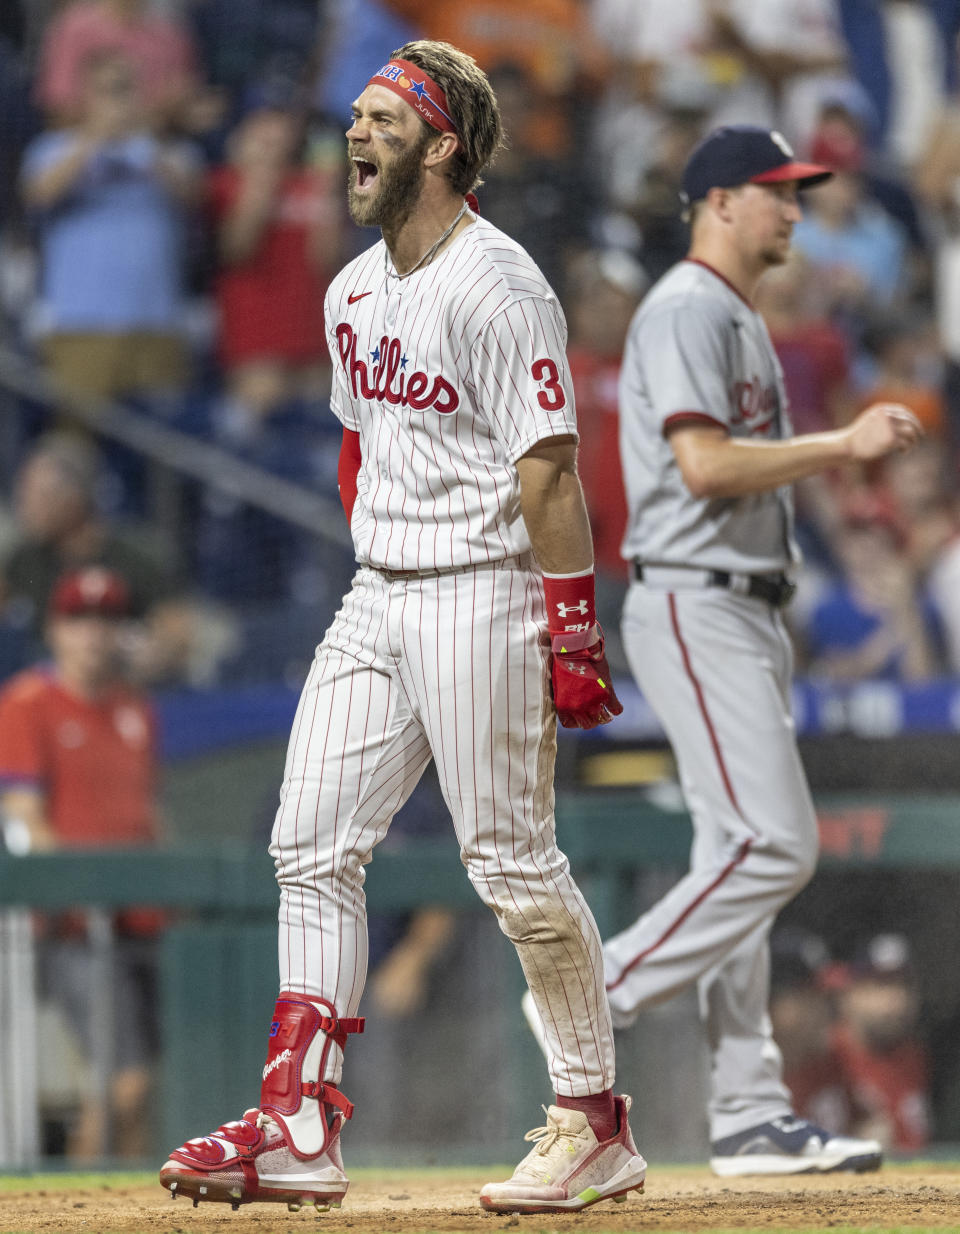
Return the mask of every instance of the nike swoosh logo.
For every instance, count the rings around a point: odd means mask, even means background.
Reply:
[[[369,290],[361,293],[352,293],[348,295],[348,304],[351,305],[371,293]]]

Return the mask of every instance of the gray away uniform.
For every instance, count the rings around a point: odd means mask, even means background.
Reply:
[[[658,1004],[696,980],[712,1055],[711,1140],[720,1139],[790,1112],[791,1101],[767,1015],[769,984],[768,936],[776,914],[810,879],[817,858],[817,824],[796,744],[790,705],[792,650],[777,607],[748,593],[751,576],[782,572],[799,559],[792,533],[792,500],[788,488],[742,498],[697,499],[688,491],[668,440],[671,428],[682,423],[720,424],[735,438],[769,440],[791,435],[781,370],[763,320],[720,275],[696,261],[679,262],[649,293],[630,326],[621,376],[621,449],[630,510],[622,554],[642,564],[643,578],[630,586],[623,614],[623,640],[632,671],[672,743],[695,833],[689,872],[657,905],[603,947],[606,983],[615,1026],[629,1025],[640,1009]],[[730,576],[721,587],[709,576],[718,571]]]

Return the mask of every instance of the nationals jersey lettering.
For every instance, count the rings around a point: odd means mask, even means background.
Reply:
[[[792,493],[789,487],[737,498],[697,499],[686,486],[669,441],[670,433],[683,424],[717,425],[736,438],[782,439],[792,435],[782,371],[763,319],[719,274],[698,261],[679,262],[650,291],[637,311],[628,332],[620,381],[620,440],[629,512],[622,556],[650,563],[743,572],[781,571],[800,557],[792,536]]]
[[[357,337],[349,325],[345,323],[336,326],[336,336],[341,361],[350,378],[353,397],[360,395],[369,400],[385,400],[394,405],[409,406],[418,411],[432,407],[441,414],[448,414],[456,410],[460,401],[456,390],[441,376],[430,377],[422,371],[414,371],[407,377],[402,371],[408,362],[399,339],[383,337],[371,355],[373,366],[371,374],[366,361],[357,357]]]
[[[479,218],[462,231],[429,265],[398,279],[382,240],[349,264],[331,284],[326,302],[328,341],[334,368],[331,406],[343,424],[360,435],[361,462],[351,524],[358,562],[395,570],[445,569],[515,556],[531,548],[521,509],[516,461],[540,441],[557,436],[576,437],[574,397],[566,356],[566,325],[556,297],[526,251],[488,222]]]
[[[730,399],[732,410],[730,421],[731,425],[747,424],[752,435],[765,434],[776,424],[779,397],[776,385],[770,384],[765,385],[760,377],[754,376],[750,380],[734,382]]]

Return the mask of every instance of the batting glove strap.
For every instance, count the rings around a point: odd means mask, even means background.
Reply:
[[[552,660],[552,681],[554,701],[559,721],[563,727],[589,729],[608,722],[624,710],[615,693],[605,655],[602,633],[597,625],[597,637],[592,644],[579,651],[554,652]]]
[[[551,635],[551,648],[555,656],[591,650],[595,650],[597,655],[602,655],[604,646],[603,637],[599,625],[595,623],[589,630],[582,632],[571,632]]]

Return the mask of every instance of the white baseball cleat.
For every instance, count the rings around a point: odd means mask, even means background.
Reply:
[[[785,1116],[713,1142],[711,1146],[711,1169],[720,1177],[840,1172],[864,1172],[879,1169],[884,1152],[879,1141],[836,1135],[803,1119]]]
[[[548,1107],[546,1124],[527,1133],[524,1139],[536,1145],[519,1164],[508,1182],[485,1184],[480,1193],[481,1206],[489,1210],[503,1212],[579,1211],[604,1199],[623,1201],[630,1190],[643,1191],[647,1163],[636,1148],[628,1122],[630,1097],[615,1097],[619,1129],[615,1135],[602,1143],[598,1141],[583,1112],[555,1106]]]
[[[195,1208],[201,1200],[230,1203],[235,1210],[242,1204],[256,1201],[283,1202],[293,1211],[311,1204],[321,1211],[340,1206],[349,1184],[343,1169],[338,1128],[331,1136],[324,1151],[311,1158],[301,1160],[291,1152],[282,1128],[271,1118],[258,1109],[250,1109],[239,1120],[225,1124],[212,1134],[189,1141],[173,1153],[160,1171],[160,1180],[175,1200],[180,1195],[193,1199]]]

